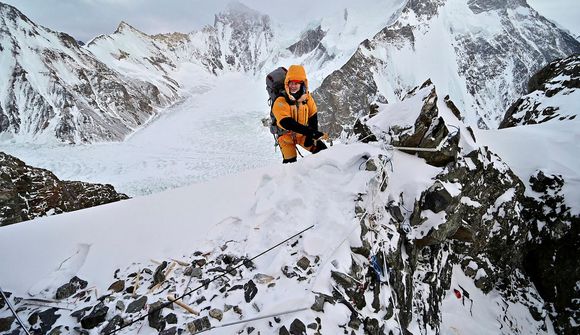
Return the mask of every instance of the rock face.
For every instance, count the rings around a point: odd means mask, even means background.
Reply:
[[[447,92],[453,92],[451,98],[463,110],[473,110],[478,114],[465,121],[481,128],[496,128],[504,116],[496,111],[506,111],[510,104],[524,93],[527,79],[544,64],[580,51],[580,43],[534,11],[525,1],[496,1],[430,0],[430,1],[408,1],[396,22],[380,31],[371,39],[362,42],[349,61],[324,79],[319,88],[314,91],[314,97],[319,104],[321,124],[335,136],[343,130],[350,130],[349,126],[368,109],[370,103],[401,100],[410,89],[420,84],[419,80],[430,77],[438,87],[445,87]],[[446,64],[456,72],[441,73],[442,59],[447,59]],[[434,38],[443,42],[435,48],[429,44]],[[477,24],[482,16],[489,18],[490,22]]]
[[[506,128],[521,125],[542,123],[552,120],[570,120],[577,117],[578,111],[575,109],[574,102],[580,100],[580,54],[576,54],[564,59],[554,61],[546,66],[537,73],[531,77],[528,83],[528,94],[517,100],[509,109],[500,125],[500,128]]]
[[[43,216],[78,210],[129,198],[125,195],[116,192],[111,185],[92,184],[78,181],[61,181],[50,171],[29,166],[12,156],[0,152],[0,226],[7,225]]]

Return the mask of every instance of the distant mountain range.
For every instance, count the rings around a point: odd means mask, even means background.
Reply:
[[[69,143],[89,143],[105,141],[120,141],[155,118],[159,111],[184,95],[174,74],[180,64],[191,63],[216,76],[229,72],[241,72],[260,77],[276,66],[303,63],[312,77],[323,126],[335,136],[348,129],[356,117],[366,112],[371,104],[397,101],[406,92],[429,78],[444,93],[448,94],[464,113],[465,122],[483,128],[496,128],[510,105],[524,93],[530,76],[552,60],[580,52],[580,42],[541,16],[522,0],[498,1],[468,0],[431,0],[427,1],[378,1],[376,7],[346,11],[340,16],[323,18],[317,25],[303,31],[292,42],[285,42],[269,17],[238,3],[231,4],[223,13],[217,14],[213,25],[187,34],[177,33],[149,36],[122,22],[113,34],[98,36],[81,47],[71,36],[36,25],[14,7],[0,3],[0,50],[3,60],[0,71],[8,81],[0,90],[0,139],[41,143],[55,141]],[[384,11],[381,17],[366,15]]]

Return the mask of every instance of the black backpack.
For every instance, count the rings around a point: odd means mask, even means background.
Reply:
[[[282,96],[286,97],[285,84],[284,85],[287,69],[283,67],[279,67],[271,72],[266,76],[266,89],[269,96],[268,102],[270,107],[270,131],[275,137],[284,134],[286,131],[277,126],[277,122],[275,117],[272,112],[273,104],[278,97]]]

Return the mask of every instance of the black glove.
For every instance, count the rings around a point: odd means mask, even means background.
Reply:
[[[313,145],[314,143],[313,139],[311,138],[313,137],[307,136],[306,137],[304,142],[304,146],[306,147],[309,147]]]
[[[325,134],[317,130],[312,130],[311,134],[309,135],[315,140],[317,140],[321,138],[321,137]]]

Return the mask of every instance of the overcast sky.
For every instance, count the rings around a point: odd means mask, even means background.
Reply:
[[[190,32],[213,22],[214,14],[223,9],[230,0],[0,0],[14,6],[35,22],[53,30],[66,32],[80,40],[86,41],[98,35],[113,33],[121,21],[125,21],[143,32],[150,34],[173,32]],[[322,17],[330,8],[339,9],[354,1],[361,2],[361,0],[294,0],[290,1],[272,0],[239,0],[244,4],[263,13],[270,15],[275,22],[287,23],[291,20],[301,20],[300,24]],[[576,35],[580,35],[580,0],[528,0],[528,3],[546,17],[556,22]],[[295,9],[289,12],[281,10],[285,8]],[[363,0],[371,4],[371,0]]]

